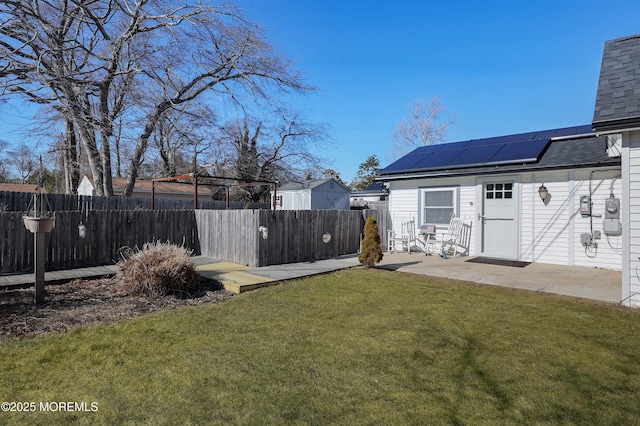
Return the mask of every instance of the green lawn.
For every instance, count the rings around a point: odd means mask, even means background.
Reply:
[[[640,424],[640,311],[597,303],[380,270],[355,269],[296,281],[242,295],[217,304],[179,309],[113,324],[42,337],[0,344],[0,401],[37,402],[37,413],[0,412],[0,424],[257,424],[418,424],[492,425],[499,424]],[[38,403],[59,401],[97,403],[97,412],[41,412]]]

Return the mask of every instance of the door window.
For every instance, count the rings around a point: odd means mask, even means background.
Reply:
[[[486,184],[485,195],[485,199],[509,199],[513,198],[513,183],[509,182],[510,183],[494,183]]]

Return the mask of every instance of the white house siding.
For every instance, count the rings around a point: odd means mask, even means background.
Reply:
[[[333,181],[328,181],[314,188],[294,189],[283,189],[277,192],[277,195],[282,197],[282,206],[277,208],[287,210],[329,209],[333,210],[337,209],[346,210],[350,209],[349,191],[338,183]]]
[[[282,197],[282,205],[281,209],[286,210],[306,210],[310,209],[311,203],[311,190],[297,190],[295,191],[289,190],[287,191],[283,191],[279,193]]]
[[[94,195],[94,187],[86,176],[84,176],[80,182],[77,189],[77,194],[79,195],[92,196]]]
[[[420,193],[423,188],[442,187],[458,187],[458,214],[472,225],[470,255],[479,256],[477,241],[481,236],[478,217],[482,204],[483,181],[514,180],[515,196],[519,202],[517,221],[519,228],[517,260],[573,266],[597,267],[620,270],[622,263],[622,236],[606,236],[603,231],[604,210],[605,200],[610,196],[610,187],[613,181],[613,192],[617,198],[623,199],[621,172],[619,168],[601,170],[582,169],[532,173],[524,173],[520,175],[489,175],[478,177],[419,179],[390,182],[389,206],[393,229],[398,232],[402,221],[415,218],[417,227],[421,224]],[[591,179],[592,215],[601,217],[582,217],[579,212],[580,196],[589,194],[589,183]],[[581,233],[590,233],[591,229],[601,232],[601,238],[596,240],[597,248],[586,251],[581,242]],[[538,188],[543,182],[552,196],[546,206],[539,197]],[[639,171],[637,193],[638,213],[640,217],[640,175]],[[640,226],[637,230],[637,259],[640,254]],[[640,149],[636,160],[640,171]],[[636,278],[637,282],[640,290],[640,279]],[[637,144],[640,148],[640,133]]]
[[[520,187],[521,206],[521,260],[562,265],[596,267],[620,270],[622,262],[622,236],[605,236],[603,229],[605,199],[609,198],[611,185],[613,181],[613,192],[617,198],[622,198],[622,182],[619,168],[592,171],[587,169],[548,172],[523,175]],[[583,217],[579,211],[580,197],[588,194],[591,180],[592,217]],[[601,239],[595,240],[597,247],[586,250],[581,242],[581,233],[591,233],[591,229],[601,232]],[[546,206],[539,197],[538,189],[543,183],[551,196]]]
[[[622,203],[623,225],[623,257],[623,264],[625,268],[622,275],[622,301],[624,305],[640,307],[640,185],[640,132],[623,133],[623,154],[622,161],[625,174]],[[629,230],[624,229],[626,224]]]
[[[391,219],[391,228],[396,232],[400,232],[402,222],[414,219],[416,228],[422,225],[421,200],[421,190],[429,188],[457,188],[457,199],[458,215],[465,218],[465,223],[472,225],[470,247],[470,253],[475,253],[475,231],[477,214],[475,209],[476,197],[476,178],[464,178],[418,179],[388,182],[390,188],[389,195],[389,208]],[[436,230],[438,233],[447,231],[445,227],[438,226]]]

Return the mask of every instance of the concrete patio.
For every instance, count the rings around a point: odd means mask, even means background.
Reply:
[[[563,266],[538,263],[532,263],[524,267],[506,266],[468,262],[474,257],[456,257],[444,259],[438,256],[428,256],[418,253],[387,253],[377,267],[391,270],[470,281],[482,284],[524,289],[538,292],[555,294],[596,300],[612,303],[620,303],[621,297],[621,272],[596,268]]]

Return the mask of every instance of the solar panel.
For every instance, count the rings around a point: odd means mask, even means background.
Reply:
[[[434,154],[433,152],[424,152],[424,150],[421,152],[416,152],[417,150],[409,154],[408,154],[394,162],[382,170],[381,169],[381,173],[398,172],[403,172],[410,171],[416,169],[416,165],[417,163]]]
[[[547,146],[551,139],[540,139],[540,140],[517,142],[504,144],[500,150],[491,158],[491,163],[493,164],[509,162],[529,162],[538,160],[540,155]]]
[[[422,169],[428,169],[442,167],[447,165],[463,152],[464,147],[458,147],[451,149],[443,149],[439,150],[432,155],[427,157],[423,159],[419,162],[414,165],[414,168],[419,170]]]
[[[536,139],[544,139],[564,137],[569,136],[584,135],[593,133],[592,126],[590,125],[583,125],[581,126],[576,126],[564,128],[548,130],[536,132]]]
[[[458,156],[448,163],[448,166],[465,166],[489,163],[494,155],[503,147],[503,144],[493,144],[489,145],[473,146],[465,148]]]
[[[513,164],[538,161],[553,138],[572,136],[584,136],[592,133],[590,125],[563,128],[480,139],[418,148],[382,170],[380,175],[435,170],[458,169],[468,167],[487,166],[505,164]]]

